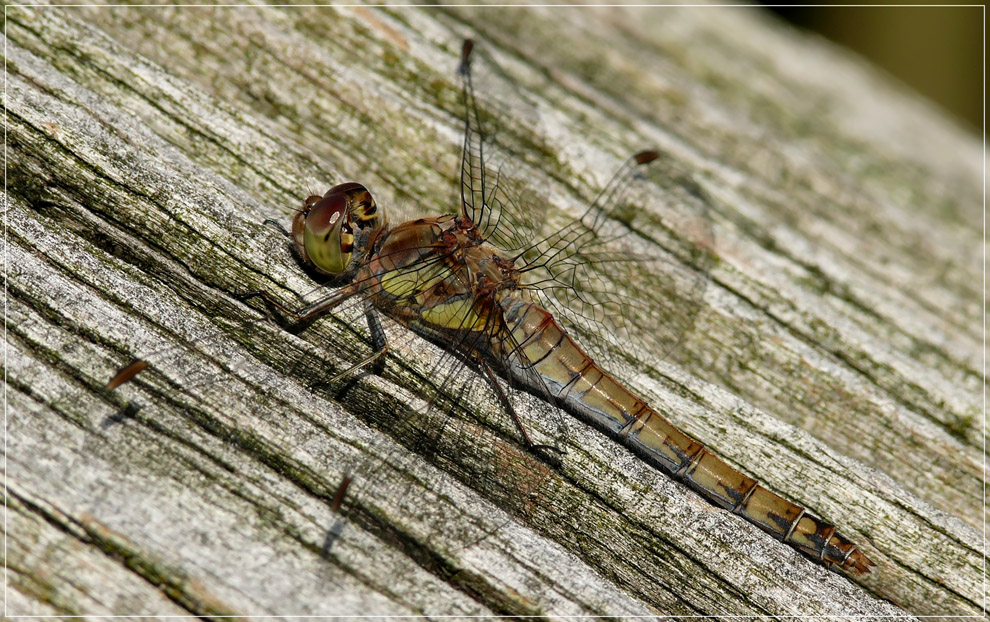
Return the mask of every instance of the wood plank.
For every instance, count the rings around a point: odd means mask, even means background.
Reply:
[[[746,10],[696,10],[259,8],[8,8],[6,37],[7,225],[7,496],[11,613],[227,614],[617,615],[976,615],[983,606],[981,537],[985,452],[982,447],[979,226],[982,171],[979,140],[854,59]],[[650,468],[588,426],[571,419],[559,467],[523,450],[513,428],[471,376],[447,390],[467,407],[427,406],[424,388],[446,355],[422,340],[390,328],[395,344],[384,372],[328,388],[325,381],[369,349],[360,314],[322,322],[297,337],[279,329],[236,296],[260,288],[295,306],[320,294],[265,218],[287,220],[304,195],[352,178],[368,185],[395,222],[454,209],[461,126],[455,70],[462,36],[482,41],[518,90],[493,95],[520,123],[506,138],[524,152],[539,135],[548,151],[523,160],[519,175],[533,181],[537,163],[554,189],[546,219],[579,213],[624,156],[655,145],[711,200],[717,259],[693,335],[659,368],[625,376],[675,423],[768,487],[834,522],[879,564],[872,574],[856,581],[827,571]],[[399,420],[435,427],[439,414],[446,432],[429,451],[413,452],[390,436]],[[154,368],[112,395],[101,387],[131,357],[152,355]],[[512,399],[536,433],[558,413],[547,403],[520,392]],[[328,509],[344,473],[360,473],[339,517]],[[646,227],[663,214],[639,214]]]

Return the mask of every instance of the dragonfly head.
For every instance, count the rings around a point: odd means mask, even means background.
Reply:
[[[383,210],[377,206],[370,192],[362,185],[353,182],[349,182],[332,187],[324,196],[312,195],[304,201],[302,210],[294,217],[292,229],[293,240],[301,258],[320,272],[331,275],[341,275],[355,268],[368,255],[372,241],[387,224],[387,218]]]

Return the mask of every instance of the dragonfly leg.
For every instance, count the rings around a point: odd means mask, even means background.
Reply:
[[[546,455],[547,450],[558,454],[563,453],[561,449],[551,445],[541,445],[533,443],[528,434],[521,420],[515,410],[491,367],[481,354],[475,350],[474,358],[484,372],[485,376],[503,407],[510,416],[519,431],[525,445],[528,450]]]
[[[236,295],[235,297],[243,303],[255,298],[260,298],[263,302],[276,323],[286,329],[296,322],[292,318],[297,314],[283,305],[266,292],[258,290]]]
[[[365,313],[372,339],[374,351],[371,355],[342,372],[333,377],[328,384],[332,384],[355,371],[363,368],[379,360],[383,360],[389,349],[389,345],[385,334],[376,311],[369,301],[365,300]]]
[[[247,301],[256,298],[260,298],[277,324],[290,332],[297,332],[302,330],[357,292],[357,288],[353,286],[346,286],[323,298],[307,306],[297,310],[291,310],[266,292],[258,290],[244,293],[237,296],[240,301]]]
[[[382,327],[379,314],[372,303],[369,299],[364,299],[364,305],[365,315],[371,336],[373,349],[377,353],[373,360],[376,364],[375,373],[379,374],[384,371],[384,367],[385,355],[389,349],[389,345],[387,337]]]

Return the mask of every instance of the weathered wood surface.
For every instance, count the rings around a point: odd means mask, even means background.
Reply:
[[[806,615],[979,614],[983,606],[982,522],[984,474],[980,329],[980,141],[853,59],[743,9],[543,9],[87,8],[8,8],[6,26],[7,233],[4,251],[7,292],[6,565],[8,614],[282,614]],[[542,114],[557,192],[550,210],[575,210],[592,197],[611,169],[632,150],[655,144],[672,156],[713,199],[718,259],[694,335],[655,376],[634,379],[673,421],[771,488],[837,524],[879,564],[870,576],[854,581],[827,571],[652,470],[583,424],[574,421],[562,465],[553,469],[521,450],[511,425],[448,436],[428,462],[367,425],[425,411],[419,387],[440,353],[418,340],[401,340],[384,371],[330,391],[319,383],[343,364],[333,351],[324,365],[311,355],[332,344],[353,361],[368,343],[339,322],[326,320],[297,338],[276,328],[234,295],[263,288],[293,305],[314,288],[264,218],[286,219],[305,194],[351,178],[368,184],[395,220],[451,210],[461,125],[454,68],[464,35],[484,41]],[[171,352],[119,394],[99,389],[127,359]],[[328,507],[343,473],[371,463],[375,471],[354,484],[342,529]],[[520,409],[535,428],[550,406],[519,394]]]

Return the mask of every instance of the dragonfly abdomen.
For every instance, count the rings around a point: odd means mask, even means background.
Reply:
[[[596,364],[557,323],[549,312],[537,305],[514,298],[503,303],[509,334],[497,345],[520,367],[513,372],[517,379],[535,389],[532,376],[534,371],[563,408],[592,423],[662,470],[686,484],[712,503],[741,516],[820,563],[854,573],[868,572],[873,563],[830,524],[810,514],[803,508],[766,489],[710,452],[704,445],[679,430],[645,402],[620,384]]]

